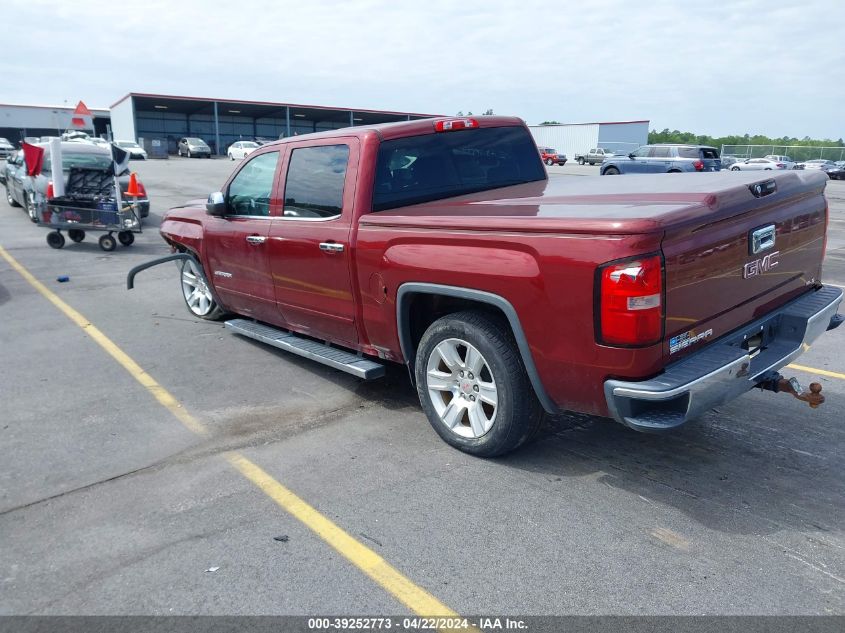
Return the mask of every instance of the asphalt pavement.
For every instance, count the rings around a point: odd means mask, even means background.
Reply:
[[[321,537],[233,467],[229,455],[242,455],[420,588],[459,614],[845,614],[845,428],[845,327],[830,333],[796,362],[830,375],[796,369],[791,376],[822,382],[828,402],[816,411],[784,394],[752,392],[667,436],[642,435],[605,419],[569,414],[551,422],[535,442],[505,459],[478,460],[451,449],[432,431],[401,368],[391,368],[384,380],[370,383],[231,335],[220,324],[193,319],[182,304],[176,266],[160,266],[140,274],[132,291],[124,289],[128,269],[169,251],[155,229],[165,208],[219,189],[234,166],[228,160],[176,159],[133,163],[152,198],[152,216],[133,246],[104,254],[92,239],[54,251],[20,210],[0,202],[0,247],[90,325],[82,328],[0,257],[0,614],[406,614],[411,609],[326,538]],[[831,216],[824,280],[845,287],[845,182],[828,183]],[[96,340],[91,325],[127,355],[208,431],[194,434]],[[550,177],[597,176],[597,166],[550,167]]]

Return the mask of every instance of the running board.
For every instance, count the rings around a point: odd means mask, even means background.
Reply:
[[[284,330],[278,329],[267,325],[244,319],[234,319],[225,322],[225,327],[235,333],[315,361],[348,373],[365,380],[371,380],[383,377],[385,373],[385,366],[345,350],[329,346],[328,344],[301,337]]]

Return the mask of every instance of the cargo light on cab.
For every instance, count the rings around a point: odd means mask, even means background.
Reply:
[[[598,342],[609,345],[634,346],[645,346],[659,342],[663,335],[664,318],[662,302],[663,292],[663,279],[662,260],[658,254],[602,265],[597,272],[597,288],[596,325]]]
[[[441,120],[435,122],[435,131],[438,132],[455,131],[465,129],[479,128],[479,124],[476,119],[466,118],[460,119]]]

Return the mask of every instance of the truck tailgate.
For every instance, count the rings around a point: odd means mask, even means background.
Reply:
[[[827,178],[824,174],[794,171],[775,175],[761,174],[759,180],[750,184],[745,180],[714,194],[710,202],[712,213],[702,214],[700,221],[691,221],[667,229],[662,245],[665,260],[666,300],[665,356],[673,361],[730,331],[782,305],[791,299],[819,285],[824,252],[827,208],[823,193]]]

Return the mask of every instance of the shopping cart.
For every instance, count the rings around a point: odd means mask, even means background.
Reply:
[[[99,238],[99,246],[105,251],[115,251],[118,239],[125,247],[134,243],[134,233],[141,233],[141,223],[136,203],[123,202],[118,209],[118,202],[112,198],[106,199],[95,199],[51,198],[41,204],[37,214],[39,226],[52,229],[47,235],[47,242],[50,247],[60,250],[65,244],[65,238],[61,231],[66,230],[69,238],[74,242],[80,242],[85,239],[86,231],[101,231],[106,233]],[[113,237],[116,232],[117,240]]]

